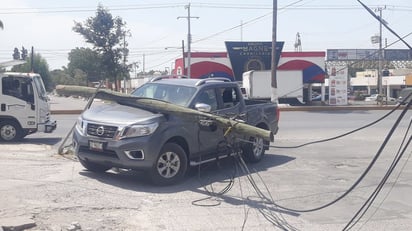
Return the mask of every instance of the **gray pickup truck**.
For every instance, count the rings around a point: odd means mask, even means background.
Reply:
[[[189,116],[178,116],[174,114],[160,113],[120,104],[115,102],[91,107],[82,113],[77,121],[73,136],[74,150],[80,162],[87,170],[97,172],[104,172],[113,167],[147,171],[153,183],[160,185],[174,184],[183,178],[189,166],[194,166],[228,156],[228,150],[224,135],[225,131],[209,120],[200,118],[195,120]],[[134,90],[131,94],[136,97],[147,98],[165,101],[173,104],[225,117],[237,117],[249,124],[263,129],[270,130],[275,135],[278,129],[279,111],[276,103],[265,101],[259,101],[245,100],[237,83],[222,78],[198,79],[174,79],[156,78]],[[245,159],[250,162],[259,162],[268,148],[268,142],[261,138],[249,137],[243,137],[251,142],[238,141]]]

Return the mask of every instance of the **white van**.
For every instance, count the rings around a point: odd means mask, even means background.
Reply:
[[[400,95],[397,100],[397,102],[403,104],[407,104],[412,98],[412,88],[405,88],[401,90]],[[409,96],[409,97],[404,103],[403,101]]]

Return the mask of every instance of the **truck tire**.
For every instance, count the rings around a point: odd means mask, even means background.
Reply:
[[[260,161],[263,157],[265,153],[265,145],[269,145],[269,143],[262,138],[254,137],[250,137],[249,142],[244,146],[242,150],[243,152],[243,157],[249,162],[255,163]]]
[[[110,169],[111,169],[111,167],[95,163],[87,161],[88,160],[83,160],[79,158],[79,161],[83,167],[87,169],[88,171],[100,173],[105,172]]]
[[[157,185],[169,185],[174,184],[180,181],[184,176],[186,172],[188,164],[187,157],[185,152],[181,146],[175,143],[166,143],[162,148],[151,170],[150,174],[152,182]]]
[[[16,122],[12,120],[6,120],[1,122],[0,123],[0,140],[5,141],[13,142],[21,140],[23,136],[23,131],[20,125]]]

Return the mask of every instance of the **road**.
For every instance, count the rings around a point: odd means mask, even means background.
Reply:
[[[381,117],[389,111],[290,111],[281,113],[280,131],[262,163],[248,165],[253,177],[256,184],[252,187],[251,180],[245,172],[240,169],[234,160],[230,159],[192,169],[182,184],[166,187],[157,187],[150,184],[143,173],[131,171],[111,172],[104,174],[95,174],[84,170],[72,156],[57,156],[57,148],[76,120],[77,115],[55,115],[59,126],[54,134],[32,134],[19,144],[1,144],[0,159],[0,226],[36,226],[31,230],[281,230],[282,226],[289,230],[342,230],[377,186],[395,155],[411,116],[408,112],[372,169],[355,189],[340,201],[328,207],[312,212],[296,212],[280,208],[261,200],[254,189],[258,187],[267,198],[272,197],[277,205],[297,210],[307,210],[322,206],[334,200],[353,185],[374,157],[388,132],[401,111],[396,111],[392,116],[373,126],[342,138],[298,148],[292,146],[336,136],[360,127]],[[402,159],[369,211],[355,228],[363,230],[409,230],[412,225],[412,200],[408,197],[412,192],[412,164],[406,160],[411,151],[409,147]]]

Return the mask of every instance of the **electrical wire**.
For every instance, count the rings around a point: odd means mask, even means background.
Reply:
[[[291,146],[282,146],[270,145],[267,147],[272,148],[288,149],[291,148],[298,148],[309,145],[326,142],[329,141],[341,138],[354,133],[374,125],[378,123],[393,113],[401,107],[401,105],[405,104],[408,102],[412,101],[412,92],[411,92],[394,108],[388,112],[388,113],[376,120],[370,123],[358,128],[342,134],[340,135],[328,138],[310,142],[304,143],[299,145]],[[251,143],[249,140],[239,139],[240,140]]]
[[[210,196],[192,201],[192,205],[205,207],[216,206],[220,205],[222,203],[218,200],[215,204],[211,204],[207,205],[198,203],[200,202],[213,199],[215,200],[225,194],[231,190],[234,184],[234,179],[237,174],[236,173],[236,167],[232,175],[230,176],[226,186],[221,190],[219,192],[215,192],[212,182],[210,185],[210,191],[205,184],[201,184],[204,186],[202,186],[204,190]],[[201,166],[199,163],[198,168],[198,179],[200,183],[202,181],[201,174]],[[202,146],[201,140],[198,140],[200,146],[201,144]],[[197,137],[200,137],[199,133]],[[217,167],[220,167],[219,163]],[[199,131],[200,133],[200,129],[198,129]],[[217,145],[220,146],[220,145],[221,144]]]
[[[290,208],[277,204],[272,200],[270,198],[266,198],[266,199],[280,208],[288,211],[301,213],[317,211],[330,206],[336,203],[348,195],[352,191],[355,189],[368,173],[376,162],[391,137],[404,116],[407,113],[412,102],[411,97],[412,99],[412,92],[395,108],[397,108],[404,103],[409,102],[404,108],[385,138],[379,149],[370,163],[365,170],[352,186],[348,189],[342,194],[338,197],[330,202],[325,204],[324,205],[309,209],[294,209]],[[355,132],[370,126],[380,121],[384,118],[391,114],[395,110],[393,110],[389,113],[388,113],[379,119],[367,125],[344,134],[332,138],[326,139],[319,141],[310,142],[302,145],[294,146],[294,148],[301,147],[307,145],[316,143],[323,142],[339,138]],[[251,142],[247,140],[240,139],[244,142]],[[275,147],[274,145],[269,147]],[[293,148],[291,147],[285,147],[288,148]]]
[[[342,134],[332,137],[315,141],[304,143],[299,145],[291,146],[285,146],[269,145],[270,148],[278,148],[282,149],[297,148],[303,147],[309,145],[326,142],[329,141],[341,138],[346,136],[352,134],[369,127],[374,125],[381,121],[393,113],[400,108],[401,104],[398,104],[398,105],[386,114],[380,118],[370,123],[358,128]],[[246,142],[246,140],[242,140],[245,142]]]
[[[247,21],[240,24],[224,30],[213,34],[203,38],[196,40],[192,41],[193,44],[195,44],[202,41],[207,40],[216,36],[233,30],[251,23],[255,22],[272,14],[273,14],[272,10],[271,12],[265,14]],[[298,0],[296,1],[291,3],[280,9],[280,10],[285,9],[294,5],[298,3],[304,1],[302,0]]]
[[[236,155],[232,156],[234,160],[234,170],[233,174],[228,183],[221,191],[215,192],[213,185],[214,184],[210,184],[210,190],[205,186],[203,186],[204,190],[210,195],[207,197],[192,201],[192,205],[201,206],[217,206],[221,204],[220,200],[216,203],[208,205],[203,204],[199,204],[199,202],[218,198],[229,192],[233,187],[235,181],[234,178],[239,175],[239,169],[241,170],[257,193],[258,197],[262,199],[263,203],[263,209],[258,207],[258,210],[266,220],[270,222],[273,225],[282,229],[282,230],[289,231],[297,230],[286,221],[282,215],[278,215],[273,212],[276,208],[270,208],[269,205],[274,206],[274,203],[266,203],[267,201],[266,197],[262,191],[259,188],[246,164],[242,158],[239,143],[235,143],[236,139],[230,135],[232,131],[231,127],[229,126],[224,133],[225,141],[227,145],[228,150],[227,151]],[[239,185],[241,194],[241,198],[243,199],[244,205],[243,209],[244,213],[244,218],[242,224],[242,230],[244,230],[248,219],[249,212],[251,208],[246,209],[246,202],[249,198],[245,200],[243,196],[243,191],[240,178],[239,179]],[[270,193],[266,185],[263,180],[257,172],[259,178],[263,183],[268,193]],[[200,166],[199,164],[198,173],[198,179],[201,180],[200,172],[201,172]],[[235,124],[239,123],[235,120]]]
[[[282,215],[279,216],[273,213],[273,210],[278,210],[280,209],[291,212],[313,212],[330,206],[336,203],[345,197],[359,185],[359,184],[369,172],[376,162],[403,118],[408,111],[412,101],[408,99],[412,97],[412,93],[410,93],[396,108],[379,119],[369,124],[339,136],[333,137],[336,139],[355,132],[370,126],[382,120],[394,112],[400,105],[409,101],[401,113],[388,133],[376,154],[366,169],[350,188],[334,200],[326,204],[310,209],[294,209],[283,206],[276,203],[264,181],[258,173],[256,173],[263,184],[266,190],[269,193],[269,197],[262,192],[243,159],[240,152],[233,148],[234,143],[230,146],[230,150],[235,151],[236,155],[234,156],[236,163],[235,172],[238,172],[238,168],[243,172],[259,198],[263,201],[263,209],[259,208],[257,209],[263,216],[263,217],[273,225],[284,230],[298,230],[286,222]],[[385,184],[387,180],[399,162],[406,150],[412,140],[411,136],[404,146],[404,142],[411,126],[412,122],[411,120],[399,149],[391,165],[383,178],[373,193],[358,211],[344,229],[344,230],[348,230],[358,223],[360,219],[364,216],[366,212],[370,207]],[[228,185],[219,192],[215,194],[213,186],[211,184],[211,191],[204,187],[205,190],[210,196],[206,198],[197,200],[192,202],[193,205],[200,205],[197,202],[226,194],[233,186],[235,173],[228,184]],[[242,231],[245,227],[249,213],[249,209],[244,208],[244,220],[242,224]],[[231,131],[230,126],[225,133],[225,139],[228,139],[228,136]],[[312,142],[305,144],[306,145],[319,142]],[[241,190],[241,196],[243,199],[243,190]],[[268,205],[275,206],[271,209]],[[333,138],[322,140],[321,141],[330,140]],[[199,168],[199,179],[200,177],[200,166]],[[221,204],[220,203],[211,206],[215,206]],[[249,141],[242,140],[242,141],[249,142]],[[298,147],[304,146],[303,144]]]
[[[404,154],[410,143],[412,139],[412,136],[409,136],[409,138],[405,146],[403,144],[409,131],[411,126],[412,120],[410,120],[408,128],[405,134],[404,138],[398,151],[391,165],[378,185],[370,196],[365,202],[362,206],[355,214],[351,220],[346,225],[343,230],[349,230],[355,226],[366,213],[377,197],[380,192],[383,188],[389,177],[390,176]]]
[[[348,65],[352,66],[362,62],[374,56],[380,52],[379,49],[375,51],[368,55],[364,58],[360,60],[353,62],[350,64]],[[412,35],[412,31],[401,38],[398,39],[382,48],[382,50],[384,50],[394,45],[399,42],[400,42],[411,35]],[[339,69],[338,68],[337,72],[344,70],[346,67],[343,68]]]
[[[392,184],[390,188],[386,194],[383,199],[372,214],[368,219],[362,226],[368,222],[380,208],[381,207],[383,203],[389,195],[390,193],[393,189],[401,174],[405,168],[407,163],[408,163],[412,155],[412,152],[410,152],[408,157],[404,163],[401,169],[396,177],[394,182]],[[405,137],[406,139],[406,135],[405,133]],[[409,126],[408,131],[410,128]],[[412,120],[411,121],[412,123]],[[411,126],[411,123],[410,124]]]
[[[250,171],[241,155],[240,151],[235,157],[237,163],[239,167],[245,175],[252,187],[255,191],[258,197],[262,200],[263,209],[258,207],[258,210],[265,218],[267,220],[273,225],[282,229],[283,230],[289,230],[287,231],[298,230],[288,223],[281,214],[277,215],[278,214],[273,213],[273,210],[279,210],[274,202],[272,204],[273,199],[269,190],[267,186],[261,176],[256,171],[254,172],[259,178],[263,184],[271,199],[268,199],[260,189],[257,184],[257,183],[253,177],[252,172]],[[273,208],[270,208],[269,205],[274,206]]]
[[[401,114],[397,119],[395,123],[392,127],[381,146],[369,165],[361,175],[355,182],[352,186],[341,195],[332,201],[328,203],[318,207],[310,209],[294,209],[288,208],[280,205],[276,205],[279,207],[286,210],[296,212],[311,212],[319,210],[330,206],[334,204],[342,199],[350,193],[364,178],[373,166],[379,157],[383,150],[386,145],[393,134],[396,128],[408,110],[410,105],[410,103],[408,103],[408,104],[403,110]]]

